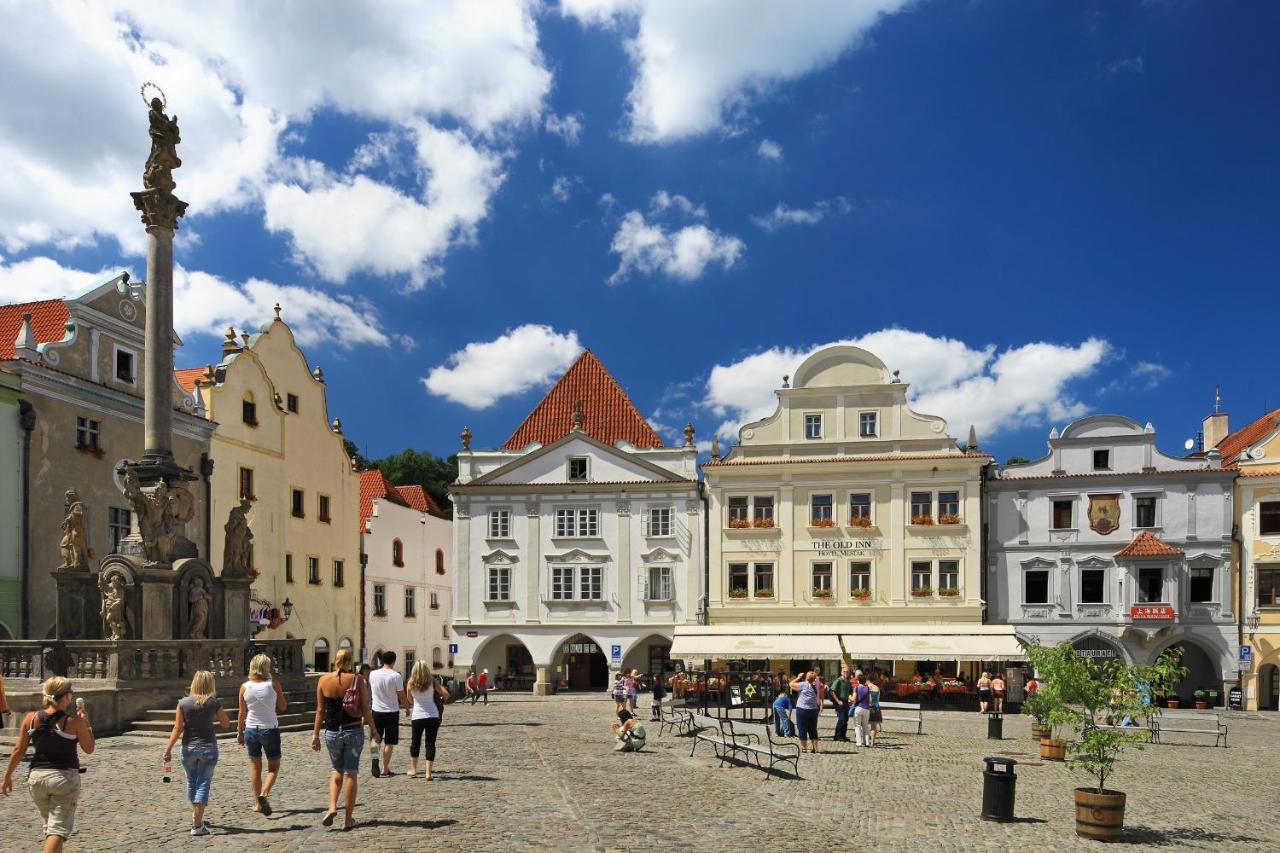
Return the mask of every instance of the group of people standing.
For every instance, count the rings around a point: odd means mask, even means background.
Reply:
[[[823,681],[820,667],[815,667],[795,677],[784,689],[780,689],[772,705],[774,732],[780,737],[799,737],[801,751],[819,752],[818,718],[826,702],[830,701],[836,716],[834,741],[849,742],[848,725],[851,718],[854,724],[854,741],[857,746],[875,748],[882,717],[880,702],[882,680],[860,670],[851,675],[848,664],[842,664],[840,676],[828,685]]]

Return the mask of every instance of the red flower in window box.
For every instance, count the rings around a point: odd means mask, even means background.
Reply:
[[[849,519],[849,526],[856,528],[869,528],[873,526],[870,518],[863,516],[855,516]]]
[[[733,588],[729,590],[728,597],[732,599],[746,599],[748,594],[746,589],[741,587],[737,588]]]
[[[728,522],[728,527],[731,529],[744,529],[752,527],[751,522],[747,519],[731,518]]]
[[[912,589],[911,593],[913,597],[920,598],[933,597],[933,591],[931,587],[921,587]]]
[[[942,525],[957,525],[963,523],[962,517],[958,514],[947,513],[939,516],[938,523]]]
[[[773,517],[762,518],[754,519],[753,527],[760,529],[771,529],[775,526]]]
[[[860,589],[854,589],[851,593],[851,597],[856,600],[863,601],[868,600],[871,596],[871,591],[868,589]]]
[[[914,525],[931,526],[935,523],[931,515],[912,515],[911,518],[910,523]]]
[[[834,526],[833,520],[829,518],[822,519],[811,519],[810,526],[816,528],[830,528]]]
[[[960,596],[960,590],[955,587],[945,587],[939,589],[938,593],[940,597],[954,598]]]

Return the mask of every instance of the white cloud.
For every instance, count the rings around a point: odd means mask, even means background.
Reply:
[[[561,116],[552,113],[546,117],[544,125],[546,131],[562,138],[567,145],[573,146],[578,144],[583,127],[582,113],[572,113]]]
[[[628,137],[636,142],[665,142],[717,130],[732,130],[752,98],[785,81],[796,79],[831,64],[847,51],[857,48],[881,16],[901,9],[909,0],[809,0],[800,12],[791,4],[762,0],[561,0],[561,12],[586,24],[626,31],[626,48],[637,73],[628,97]]]
[[[651,214],[660,214],[670,210],[676,211],[692,218],[705,219],[707,215],[705,207],[696,204],[686,197],[680,194],[672,194],[660,189],[652,198],[650,210]]]
[[[1169,368],[1161,364],[1154,362],[1140,361],[1135,364],[1131,372],[1132,377],[1143,385],[1146,390],[1154,389],[1172,374]]]
[[[470,343],[450,356],[445,364],[433,368],[422,381],[429,392],[472,409],[486,409],[504,397],[521,393],[531,388],[545,385],[567,368],[582,351],[576,331],[560,334],[547,325],[525,324],[509,331],[494,340]]]
[[[879,356],[891,370],[900,370],[902,380],[910,384],[909,396],[914,410],[946,418],[951,435],[962,437],[972,423],[981,438],[1021,426],[1077,417],[1085,412],[1085,405],[1074,398],[1068,386],[1096,369],[1110,349],[1106,341],[1092,337],[1075,346],[1036,342],[1013,347],[998,353],[993,344],[975,348],[960,340],[889,327],[852,340],[833,342],[857,345]],[[741,425],[770,415],[777,408],[774,390],[780,387],[784,375],[793,375],[803,359],[832,342],[804,348],[775,347],[753,353],[734,362],[713,367],[708,378],[704,403],[717,416],[726,418],[717,431],[723,436],[734,439]]]
[[[821,200],[808,208],[793,208],[780,201],[769,214],[752,216],[752,221],[763,230],[770,232],[792,225],[815,225],[831,215],[848,213],[851,209],[850,203],[842,196],[829,200]]]
[[[554,200],[561,203],[568,201],[571,196],[573,183],[567,176],[559,176],[554,179],[549,191],[549,197]]]
[[[783,151],[781,146],[776,142],[767,138],[760,141],[757,151],[758,155],[768,160],[779,161],[783,160]]]
[[[660,273],[670,278],[691,281],[700,278],[710,265],[719,264],[724,270],[732,267],[745,250],[745,244],[735,236],[722,234],[701,224],[691,225],[670,232],[660,224],[648,222],[640,211],[631,211],[623,216],[609,251],[620,256],[619,268],[608,278],[609,284],[617,284],[635,273],[650,275]]]

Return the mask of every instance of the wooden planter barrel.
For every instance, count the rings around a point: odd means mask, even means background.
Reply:
[[[1043,760],[1065,761],[1066,747],[1065,741],[1061,740],[1051,739],[1046,737],[1041,739],[1040,744],[1040,755]]]
[[[1076,830],[1078,836],[1095,840],[1106,841],[1119,840],[1122,835],[1126,795],[1122,792],[1106,790],[1102,793],[1090,788],[1075,788]]]
[[[1051,733],[1048,726],[1043,726],[1038,723],[1034,722],[1031,725],[1031,734],[1032,738],[1038,741],[1046,737]]]

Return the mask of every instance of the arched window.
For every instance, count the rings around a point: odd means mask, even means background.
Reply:
[[[398,567],[402,567],[404,563],[403,543],[398,539],[394,539],[392,545],[392,552],[393,564]]]
[[[348,637],[343,637],[340,641],[338,645],[339,650],[346,649],[353,649],[353,641]]]
[[[317,638],[314,643],[313,652],[314,667],[317,672],[325,672],[330,668],[329,647],[328,641],[323,638]]]
[[[443,668],[442,648],[436,645],[432,650],[432,667],[435,669],[439,669]]]
[[[435,552],[436,570],[436,574],[443,575],[446,573],[445,568],[445,556],[442,549],[437,548]]]

